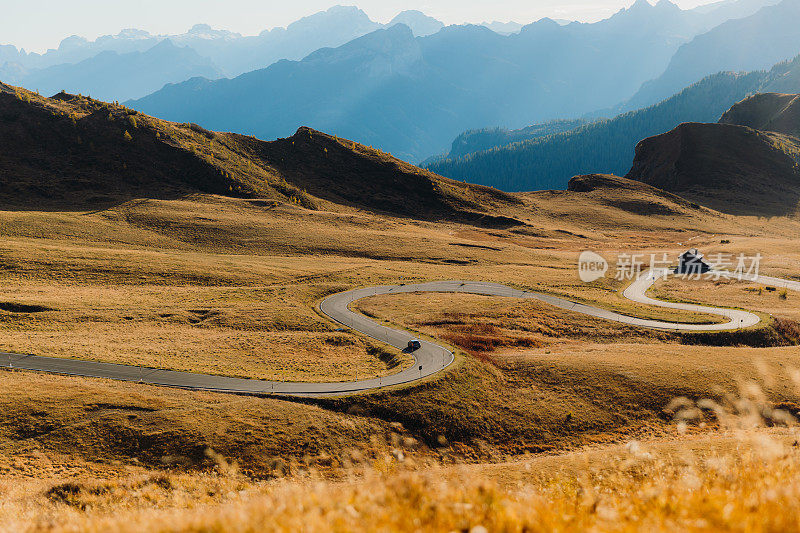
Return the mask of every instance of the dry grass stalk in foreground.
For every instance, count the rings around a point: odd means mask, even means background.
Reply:
[[[189,502],[178,494],[164,496],[165,502],[147,501],[147,507],[169,506],[169,502],[185,507],[177,510],[127,510],[113,516],[94,516],[69,510],[69,525],[53,528],[62,531],[173,531],[200,532],[323,531],[711,531],[800,531],[800,453],[780,440],[759,432],[743,437],[741,452],[698,458],[662,458],[646,452],[637,444],[629,444],[627,457],[620,458],[606,470],[578,476],[557,475],[544,482],[511,490],[457,474],[446,478],[418,473],[371,474],[362,480],[348,484],[291,482],[279,485],[265,494],[238,493],[234,503],[220,505]]]
[[[519,463],[519,468],[531,470],[524,484],[505,488],[480,476],[470,476],[467,468],[448,470],[446,475],[408,471],[399,467],[402,457],[390,456],[378,460],[368,474],[348,482],[286,480],[280,483],[236,486],[236,474],[220,457],[219,478],[198,476],[194,487],[185,476],[113,487],[113,500],[102,497],[103,491],[77,488],[78,498],[72,489],[48,493],[50,505],[39,511],[50,516],[27,516],[39,525],[31,529],[63,531],[174,531],[195,532],[336,531],[800,531],[800,457],[796,419],[788,410],[772,408],[756,384],[744,383],[739,397],[720,401],[677,399],[672,406],[681,430],[710,416],[724,429],[714,435],[707,450],[693,454],[691,446],[678,445],[675,453],[661,453],[631,441],[621,453],[608,453],[601,465],[577,470],[565,468],[549,473],[533,471],[530,463]],[[196,494],[213,494],[225,486],[229,492],[227,499],[197,498]],[[7,516],[24,511],[11,504],[1,510]],[[203,483],[215,486],[210,492],[199,488]],[[717,446],[723,439],[734,446]],[[89,505],[98,506],[94,514]]]

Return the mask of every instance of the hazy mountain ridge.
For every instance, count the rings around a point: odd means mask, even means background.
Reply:
[[[373,145],[409,161],[419,161],[434,153],[444,153],[458,133],[488,124],[522,126],[559,116],[576,116],[617,102],[663,70],[679,45],[713,22],[710,15],[682,10],[665,0],[654,6],[642,0],[601,23],[561,25],[547,18],[523,28],[519,33],[504,37],[481,26],[449,26],[430,36],[414,38],[412,32],[388,28],[344,44],[338,52],[319,51],[298,62],[285,62],[229,80],[207,83],[193,81],[164,89],[130,104],[143,112],[170,119],[196,122],[217,130],[237,131],[265,138],[283,137],[301,124]],[[374,41],[382,41],[383,53],[375,55],[371,50]],[[341,61],[342,54],[349,54],[350,62]],[[267,97],[274,105],[264,106]]]
[[[493,21],[491,22],[482,22],[480,25],[488,28],[496,33],[503,35],[508,35],[518,33],[525,25],[512,21],[507,22]]]
[[[467,131],[460,135],[453,141],[449,154],[441,159],[451,159],[465,156],[472,153],[484,151],[519,142],[547,136],[572,130],[588,123],[583,119],[575,119],[571,120],[556,120],[515,130],[511,130],[503,128],[487,128]]]
[[[194,77],[214,79],[222,77],[222,73],[212,61],[199,55],[193,48],[176,46],[171,40],[166,40],[143,52],[120,53],[107,51],[75,64],[64,64],[33,71],[14,72],[4,71],[0,72],[8,82],[20,85],[45,95],[52,95],[62,91],[85,94],[104,100],[125,100],[142,96],[162,88],[165,83],[178,82]]]
[[[0,79],[50,96],[61,90],[90,95],[106,100],[125,100],[142,97],[158,90],[168,83],[178,83],[197,76],[212,79],[237,75],[264,67],[282,59],[298,60],[321,48],[339,46],[378,29],[405,21],[418,36],[438,32],[444,24],[418,11],[403,11],[392,21],[385,25],[372,21],[360,8],[336,6],[325,11],[305,17],[283,28],[266,30],[257,36],[244,36],[230,31],[215,29],[206,24],[196,24],[187,33],[175,35],[153,35],[145,31],[131,29],[91,41],[75,36],[64,39],[58,49],[42,54],[29,54],[12,46],[0,46]],[[184,50],[182,57],[162,45],[170,42]],[[143,81],[125,70],[139,69],[148,80]],[[171,61],[173,70],[164,69]]]
[[[403,24],[407,26],[411,29],[415,36],[423,36],[433,35],[445,27],[444,23],[417,10],[408,10],[400,13],[391,20],[387,26],[390,27],[396,24]]]
[[[712,73],[722,71],[749,71],[767,68],[771,65],[794,57],[800,50],[800,33],[797,29],[797,22],[800,18],[800,0],[784,0],[777,5],[767,6],[750,16],[726,21],[707,32],[699,35],[678,49],[665,71],[656,78],[647,82],[628,100],[613,110],[618,113],[651,105]]]
[[[49,50],[42,54],[30,53],[16,47],[12,43],[0,44],[0,68],[7,62],[18,63],[26,70],[36,70],[56,65],[81,62],[103,52],[112,51],[121,54],[146,51],[167,38],[181,46],[188,46],[217,63],[228,77],[267,66],[278,59],[300,59],[314,50],[327,46],[337,46],[377,29],[400,23],[407,24],[418,37],[435,33],[443,27],[443,23],[416,10],[403,11],[385,25],[373,21],[358,7],[338,5],[302,18],[284,28],[278,27],[261,32],[258,36],[248,36],[222,29],[215,29],[207,24],[197,24],[184,34],[155,35],[143,30],[133,28],[125,29],[114,35],[104,35],[92,41],[76,35],[63,39],[58,48]],[[759,6],[776,2],[778,0],[726,0],[712,5],[685,11],[690,16],[698,20],[705,19],[704,25],[713,26],[729,18],[736,18],[749,14]],[[481,24],[501,34],[518,33],[524,25],[513,22],[495,22]],[[558,21],[560,25],[571,21]]]
[[[226,76],[233,76],[268,66],[281,59],[299,60],[317,49],[338,46],[378,29],[405,22],[419,35],[434,33],[444,26],[441,22],[418,11],[405,11],[398,14],[393,21],[385,25],[372,21],[366,13],[356,7],[335,5],[327,10],[304,17],[287,26],[265,30],[256,36],[243,36],[237,33],[213,28],[207,24],[197,24],[185,33],[172,35],[155,35],[142,30],[128,29],[114,35],[105,35],[93,41],[74,35],[63,40],[58,48],[49,50],[45,54],[29,53],[10,45],[0,46],[0,68],[5,62],[18,63],[27,70],[33,71],[57,65],[78,63],[109,51],[121,54],[146,51],[167,39],[179,46],[189,47],[216,64]]]

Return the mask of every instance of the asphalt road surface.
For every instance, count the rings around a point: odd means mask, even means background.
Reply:
[[[680,310],[716,315],[725,317],[729,321],[716,324],[670,324],[665,326],[663,322],[647,324],[633,324],[656,329],[664,329],[680,331],[720,331],[751,327],[761,322],[759,316],[743,310],[721,308],[682,303],[664,301],[651,298],[646,295],[647,290],[660,278],[664,277],[666,270],[649,270],[631,284],[623,293],[625,297],[638,303]],[[729,274],[723,274],[726,278]]]
[[[318,383],[280,382],[219,376],[72,359],[54,358],[31,355],[0,353],[0,368],[7,368],[67,375],[109,379],[188,389],[243,394],[317,397],[335,395],[343,395],[414,382],[436,374],[454,363],[454,355],[450,350],[433,342],[421,340],[421,348],[412,353],[414,363],[410,368],[386,377],[347,382]],[[390,328],[349,309],[349,304],[366,297],[388,294],[427,292],[464,293],[537,300],[560,308],[590,316],[646,328],[679,331],[711,331],[730,330],[756,325],[760,320],[757,315],[744,311],[654,300],[645,293],[655,282],[661,272],[649,271],[624,291],[624,296],[639,303],[688,311],[693,311],[724,316],[729,321],[718,324],[686,324],[636,318],[545,294],[523,291],[495,283],[448,281],[363,288],[330,295],[320,305],[320,311],[343,326],[400,349],[405,349],[414,335],[406,331]],[[800,291],[800,282],[758,276],[755,281]]]

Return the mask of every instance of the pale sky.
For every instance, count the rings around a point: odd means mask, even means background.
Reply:
[[[30,51],[42,52],[48,48],[55,48],[62,39],[71,35],[78,35],[91,39],[108,34],[115,34],[125,28],[138,28],[157,34],[183,33],[196,23],[206,23],[218,28],[253,36],[265,29],[286,25],[302,17],[328,8],[335,4],[357,5],[377,22],[387,22],[399,12],[410,9],[420,10],[448,24],[475,23],[494,20],[527,23],[545,17],[586,21],[596,21],[632,4],[634,0],[492,0],[378,0],[342,1],[330,0],[297,0],[293,2],[263,0],[0,0],[0,44],[12,44]],[[685,10],[713,0],[672,0]]]

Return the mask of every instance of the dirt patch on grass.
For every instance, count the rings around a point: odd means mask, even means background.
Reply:
[[[12,313],[38,313],[50,311],[54,311],[56,309],[41,305],[24,304],[12,302],[0,302],[0,310]]]
[[[458,324],[452,326],[447,333],[443,335],[443,339],[468,351],[479,352],[489,352],[501,347],[538,347],[544,344],[541,340],[531,336],[521,336],[517,337],[505,335],[500,328],[492,324]]]

